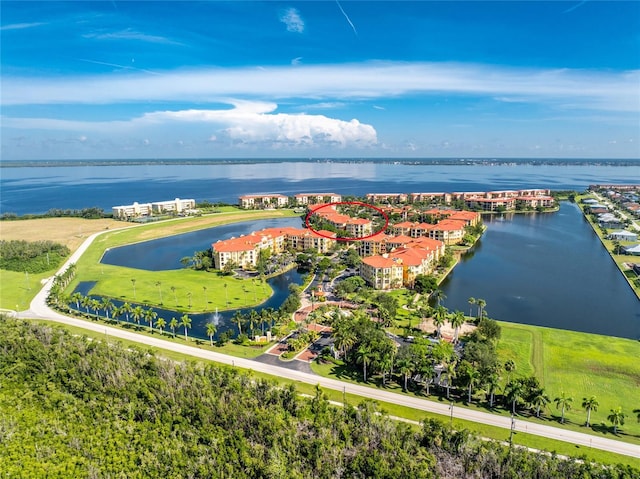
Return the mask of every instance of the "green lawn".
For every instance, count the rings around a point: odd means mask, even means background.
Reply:
[[[502,337],[497,348],[502,362],[512,358],[516,363],[515,377],[534,374],[540,379],[552,400],[563,391],[574,398],[572,410],[566,412],[566,419],[579,430],[585,430],[582,426],[586,419],[586,412],[580,407],[584,397],[595,395],[600,403],[598,410],[591,413],[594,431],[609,435],[607,417],[613,408],[621,406],[627,418],[619,438],[640,444],[640,425],[631,411],[640,407],[640,341],[563,330],[500,322],[502,329]],[[546,413],[555,416],[559,414],[552,403]]]
[[[0,270],[0,309],[17,310],[19,311],[28,309],[31,301],[41,288],[41,280],[49,277],[53,275],[55,271],[37,274],[29,274],[28,279],[24,272],[16,272],[5,270]]]

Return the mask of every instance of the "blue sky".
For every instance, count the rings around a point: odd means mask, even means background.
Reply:
[[[207,158],[236,157],[542,157],[569,158],[640,158],[640,2],[609,1],[333,2],[191,2],[185,1],[1,2],[1,121],[2,159]]]

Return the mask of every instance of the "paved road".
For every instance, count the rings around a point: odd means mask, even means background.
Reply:
[[[184,344],[175,343],[108,326],[101,323],[86,321],[66,316],[52,310],[45,303],[52,281],[51,277],[33,300],[28,311],[18,313],[18,317],[47,319],[147,345],[172,351],[203,359],[253,370],[292,380],[310,384],[318,384],[323,387],[389,403],[407,406],[420,410],[450,416],[452,412],[448,404],[402,395],[388,391],[340,381],[242,358],[238,358],[215,352],[203,350]],[[556,427],[515,420],[515,431],[527,433],[634,457],[640,457],[640,446],[588,434],[561,429]],[[511,418],[455,406],[453,410],[453,417],[508,429],[511,429]],[[61,268],[63,272],[69,264],[77,261],[91,243],[101,233],[92,234]]]

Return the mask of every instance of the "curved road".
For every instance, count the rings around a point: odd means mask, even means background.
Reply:
[[[46,299],[54,278],[50,278],[31,303],[29,310],[15,314],[19,317],[28,318],[47,319],[151,346],[177,352],[198,358],[214,361],[220,363],[248,369],[292,380],[315,385],[372,399],[448,416],[452,414],[448,404],[407,396],[383,390],[340,381],[315,375],[214,352],[203,350],[183,344],[178,344],[160,339],[137,334],[132,332],[67,316],[52,310],[46,304]],[[597,436],[529,422],[516,419],[514,430],[611,452],[640,458],[640,446]],[[459,407],[453,407],[453,417],[503,428],[507,430],[511,428],[511,418]],[[93,234],[74,252],[60,270],[61,273],[72,263],[77,261],[97,236],[107,231]]]

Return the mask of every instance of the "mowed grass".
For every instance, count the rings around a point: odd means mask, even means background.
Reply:
[[[640,443],[640,426],[633,411],[640,408],[640,342],[627,339],[511,323],[501,322],[502,337],[498,345],[498,352],[502,362],[513,358],[517,367],[513,377],[535,374],[540,380],[552,401],[563,392],[573,398],[572,409],[565,413],[566,421],[583,430],[587,412],[581,407],[583,398],[595,395],[599,403],[598,411],[592,411],[591,418],[594,431],[613,437],[609,429],[610,423],[607,419],[611,409],[621,406],[627,416],[624,427],[619,428],[619,439]],[[552,403],[544,413],[559,418],[559,412]]]
[[[36,293],[42,288],[41,280],[54,274],[54,271],[38,274],[29,274],[28,276],[23,272],[16,272],[5,270],[0,270],[0,309],[21,311],[28,309],[31,302]]]

